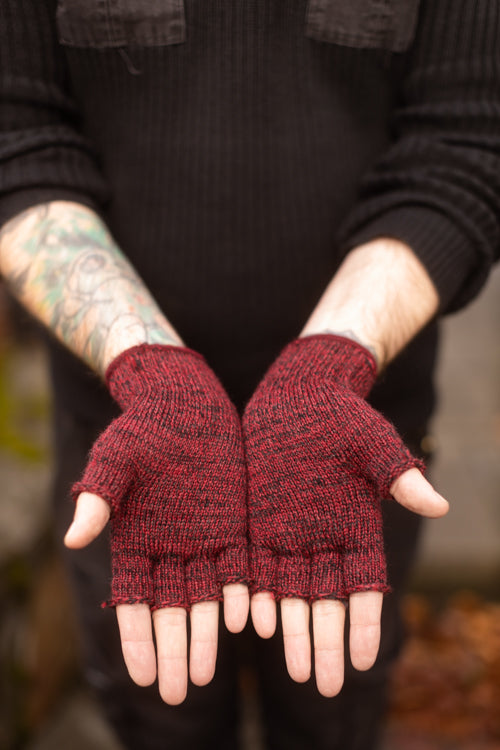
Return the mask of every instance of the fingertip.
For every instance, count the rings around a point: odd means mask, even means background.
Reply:
[[[432,518],[439,518],[444,516],[448,513],[450,509],[450,505],[448,501],[442,496],[434,490],[434,497],[432,506],[430,506],[426,514],[427,517]]]
[[[380,630],[374,627],[374,628],[366,630],[373,630],[371,636],[367,631],[362,638],[377,642],[376,646],[368,647],[363,643],[363,648],[359,649],[355,642],[355,638],[351,638],[350,655],[352,666],[358,671],[367,671],[373,667],[377,658],[379,646],[378,643],[380,636]]]
[[[344,684],[344,678],[337,675],[332,676],[334,677],[329,677],[327,683],[326,681],[324,685],[316,676],[316,686],[318,689],[318,693],[324,697],[322,698],[333,698],[340,693]]]
[[[359,671],[367,671],[374,665],[379,651],[381,628],[381,615],[383,600],[383,593],[376,591],[364,591],[352,594],[349,601],[350,617],[350,652],[351,662],[354,668]]]
[[[281,616],[283,631],[285,658],[288,673],[293,680],[300,683],[307,682],[311,675],[311,649],[309,629],[309,615],[310,609],[308,604],[305,600],[293,597],[281,600]]]
[[[65,535],[63,541],[65,546],[69,548],[73,548],[78,539],[78,528],[74,521],[72,522]]]
[[[243,584],[235,583],[237,584],[229,584],[223,587],[224,611],[224,621],[227,629],[232,633],[239,633],[244,629],[247,622],[249,610],[249,596],[248,587]]]
[[[206,601],[192,604],[190,617],[191,623],[191,636],[189,666],[189,672],[192,683],[201,687],[207,685],[212,680],[215,673],[217,656],[218,636],[219,605],[217,601]]]
[[[324,697],[330,698],[339,694],[344,681],[344,646],[345,606],[340,600],[326,599],[313,602],[312,609],[315,661],[315,675],[318,692]]]
[[[287,670],[290,677],[293,681],[300,684],[308,682],[311,677],[311,666],[300,663],[294,656],[286,657]]]
[[[326,698],[331,698],[336,696],[340,693],[344,683],[344,672],[339,670],[337,671],[332,671],[325,675],[316,673],[316,684],[319,694]]]
[[[183,681],[176,685],[163,686],[160,681],[159,692],[160,696],[165,703],[171,706],[176,706],[183,703],[187,696],[187,682]]]
[[[271,592],[258,592],[251,597],[250,608],[252,620],[256,633],[261,637],[265,639],[271,638],[274,634],[276,630],[277,619],[276,602]]]
[[[147,687],[155,682],[157,673],[156,662],[156,655],[152,635],[150,607],[143,602],[130,605],[117,605],[116,612],[121,639],[123,658],[129,674],[134,683],[141,687]]]
[[[67,548],[76,550],[84,547],[92,541],[98,534],[92,535],[84,523],[74,520],[64,536],[64,544]]]
[[[140,687],[148,687],[155,683],[156,677],[156,661],[154,667],[154,668],[145,664],[150,661],[149,653],[142,656],[137,654],[142,663],[141,669],[139,670],[132,668],[128,665],[127,660],[124,655],[124,660],[130,677],[135,684]]]
[[[429,481],[424,476],[418,468],[412,468],[400,475],[391,485],[390,492],[396,501],[404,507],[420,515],[430,518],[439,518],[445,515],[449,510],[449,502],[437,492]]]
[[[339,686],[333,686],[329,685],[324,687],[316,682],[318,691],[322,697],[328,698],[332,698],[338,696],[343,686],[343,681]]]
[[[77,498],[74,517],[73,521],[65,535],[64,540],[65,546],[72,549],[78,549],[84,547],[96,538],[102,531],[108,522],[110,515],[110,506],[105,500],[97,495],[83,491]]]
[[[208,685],[212,680],[215,674],[215,665],[214,667],[206,668],[202,672],[201,669],[196,670],[190,669],[190,679],[193,684],[198,687],[204,687]]]
[[[160,695],[164,702],[170,705],[178,705],[186,699],[188,679],[187,650],[187,611],[182,607],[173,606],[156,609],[153,614],[154,628],[156,636],[158,680]],[[211,601],[198,604],[200,608],[204,605],[211,604]],[[201,612],[206,608],[202,607]]]

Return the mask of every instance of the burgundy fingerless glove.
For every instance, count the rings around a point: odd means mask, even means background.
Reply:
[[[327,334],[298,339],[288,345],[267,373],[247,406],[243,422],[248,471],[250,568],[254,591],[272,591],[276,597],[300,597],[310,600],[325,598],[347,599],[351,593],[366,590],[388,591],[382,531],[381,499],[388,496],[391,483],[406,469],[423,466],[407,450],[394,428],[364,400],[376,379],[376,363],[367,350],[350,339]]]
[[[188,606],[195,602],[220,599],[222,584],[247,580],[247,563],[245,466],[239,419],[221,384],[200,355],[182,347],[143,344],[125,351],[108,368],[106,379],[111,393],[124,411],[94,443],[83,479],[72,488],[74,497],[84,490],[104,497],[111,507],[112,592],[110,604],[146,602],[154,609],[164,606]]]

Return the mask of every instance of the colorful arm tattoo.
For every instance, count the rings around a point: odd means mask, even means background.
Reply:
[[[163,315],[142,281],[117,246],[103,222],[93,211],[77,203],[53,202],[28,209],[5,225],[0,231],[0,270],[16,297],[66,345],[102,375],[113,358],[127,348],[142,343],[182,345],[182,341]]]

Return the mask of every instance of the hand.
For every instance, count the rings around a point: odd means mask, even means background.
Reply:
[[[312,609],[316,680],[319,691],[326,696],[336,695],[342,686],[344,665],[343,638],[346,602],[351,610],[350,653],[354,667],[367,670],[373,664],[378,650],[383,592],[387,591],[380,500],[390,494],[404,506],[424,515],[443,516],[449,504],[436,493],[418,469],[419,463],[410,455],[392,426],[364,401],[375,378],[376,369],[368,352],[348,339],[327,335],[307,337],[289,345],[271,368],[248,405],[243,423],[247,453],[249,492],[250,571],[253,579],[252,618],[257,632],[264,638],[273,634],[276,620],[275,599],[280,599],[286,661],[291,678],[305,682],[311,673],[311,649],[309,633],[309,602]]]
[[[122,644],[124,659],[131,677],[139,686],[151,685],[158,676],[160,694],[167,703],[174,705],[183,702],[187,689],[187,640],[186,635],[187,613],[184,608],[170,607],[156,610],[152,615],[158,652],[158,668],[152,633],[150,607],[146,603],[116,605],[116,609]],[[189,654],[189,675],[192,682],[199,687],[208,684],[214,675],[217,651],[218,617],[218,601],[193,603],[190,613],[191,636]],[[110,514],[109,503],[96,495],[82,492],[77,501],[74,520],[65,537],[66,546],[73,549],[85,547],[99,535],[108,521]],[[240,632],[246,624],[249,605],[247,585],[236,583],[223,586],[224,622],[229,631],[235,633]]]
[[[245,488],[245,473],[239,420],[220,383],[200,356],[181,347],[142,345],[120,355],[107,371],[108,386],[124,411],[95,442],[84,477],[73,489],[77,502],[75,520],[64,541],[71,547],[83,547],[98,535],[111,515],[112,587],[110,605],[117,608],[124,657],[132,678],[141,686],[153,682],[158,671],[160,693],[166,702],[179,703],[184,699],[187,687],[187,608],[191,611],[190,675],[195,684],[206,684],[213,677],[217,647],[218,600],[224,599],[226,625],[235,632],[244,627],[248,610]],[[156,657],[152,636],[151,611],[157,643]]]

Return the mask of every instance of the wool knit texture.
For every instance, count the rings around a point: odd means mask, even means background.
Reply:
[[[165,606],[189,607],[193,602],[221,599],[221,586],[226,583],[247,580],[247,556],[244,457],[239,419],[221,384],[200,355],[186,348],[145,344],[125,351],[109,366],[106,376],[108,388],[123,410],[94,444],[84,476],[73,488],[74,498],[82,491],[92,492],[104,498],[112,507],[111,525],[112,579],[111,606],[122,603],[146,602],[154,609]]]
[[[407,450],[393,426],[364,401],[376,378],[376,364],[367,350],[352,340],[328,334],[299,338],[288,345],[267,373],[247,407],[243,421],[248,467],[250,567],[254,591],[272,591],[277,598],[298,596],[311,600],[323,598],[347,599],[354,592],[366,590],[388,591],[382,531],[381,500],[388,495],[392,482],[408,468],[423,467]]]

